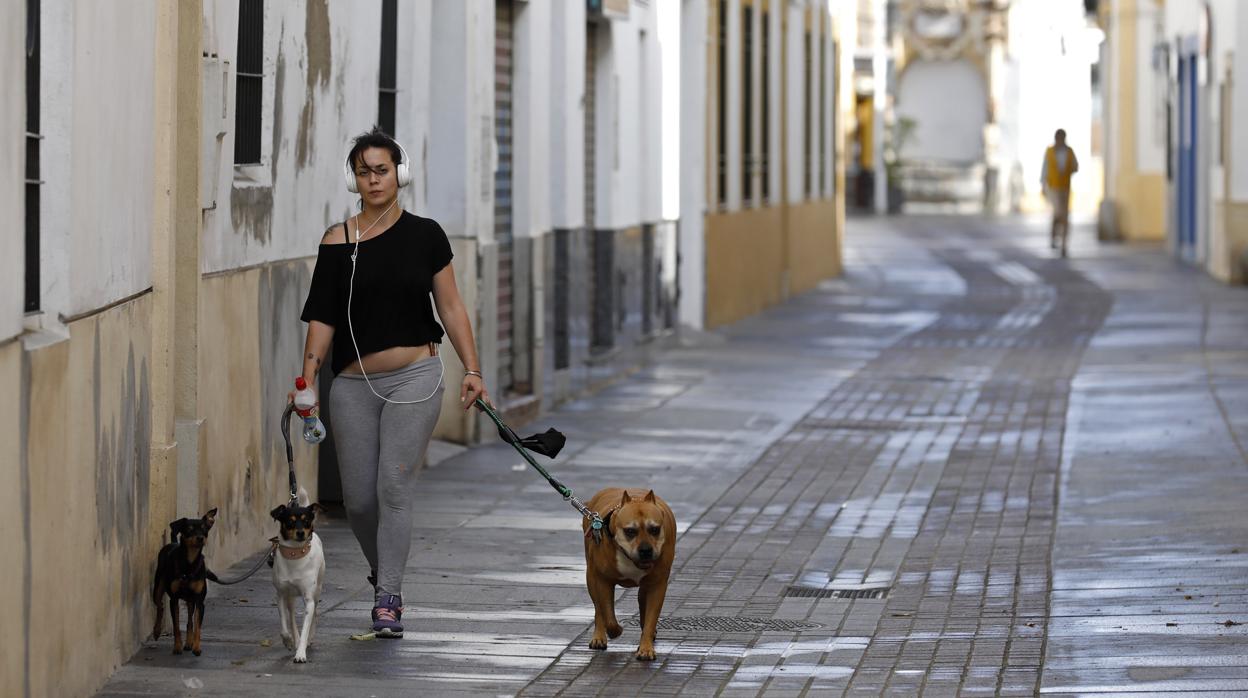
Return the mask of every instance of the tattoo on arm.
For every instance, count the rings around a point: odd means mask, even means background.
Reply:
[[[305,360],[315,361],[315,367],[313,373],[313,377],[319,376],[320,369],[322,364],[322,359],[314,353],[309,352],[306,356]]]

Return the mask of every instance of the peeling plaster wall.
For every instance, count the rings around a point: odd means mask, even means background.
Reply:
[[[153,136],[154,66],[156,18],[154,1],[105,0],[77,4],[57,16],[73,25],[45,22],[42,28],[43,45],[59,52],[45,57],[40,82],[53,87],[63,78],[69,78],[69,89],[61,94],[68,104],[44,104],[46,142],[57,142],[44,173],[45,180],[59,184],[41,189],[41,209],[54,216],[44,220],[50,232],[64,231],[43,246],[44,263],[63,266],[68,259],[69,292],[61,294],[63,306],[47,309],[68,316],[86,313],[151,286],[151,213],[154,205],[152,181],[155,154]],[[56,41],[67,32],[70,42]],[[55,171],[64,176],[49,177]]]
[[[0,175],[0,209],[9,212],[10,221],[24,221],[25,99],[6,99],[0,107]],[[0,256],[0,323],[0,342],[17,335],[22,329],[24,279],[24,238],[21,226],[10,223],[0,235],[6,254]],[[13,86],[25,83],[25,3],[0,4],[0,83]]]
[[[284,445],[279,429],[290,381],[300,372],[304,326],[290,309],[301,307],[311,275],[312,260],[298,260],[204,278],[200,291],[200,332],[198,412],[205,420],[199,462],[199,509],[219,508],[218,521],[211,534],[207,552],[211,566],[220,569],[258,551],[274,532],[268,510],[287,499],[287,472]],[[315,501],[318,493],[316,449],[303,442],[294,423],[292,432],[298,481]]]
[[[350,138],[372,127],[377,118],[379,69],[380,3],[353,3],[316,0],[264,4],[264,67],[261,164],[233,166],[238,3],[225,0],[204,0],[204,50],[230,63],[229,79],[223,94],[228,107],[221,163],[216,173],[216,208],[205,212],[201,264],[205,274],[314,255],[324,229],[351,214],[357,198],[344,189],[342,166]],[[399,28],[400,45],[410,33],[405,29],[422,21],[405,6],[401,14],[412,24]],[[407,143],[408,154],[415,160],[420,150]],[[218,110],[222,105],[204,103],[204,110]]]
[[[173,511],[172,473],[154,468],[151,458],[150,367],[152,296],[148,295],[69,325],[70,339],[27,354],[20,394],[30,395],[24,418],[25,486],[19,489],[27,498],[29,551],[10,559],[30,561],[18,570],[28,578],[29,617],[19,632],[6,637],[26,647],[30,695],[82,695],[91,693],[120,663],[130,657],[150,628],[152,609],[149,591],[155,556]],[[5,373],[12,375],[11,361],[4,360]],[[95,639],[84,643],[82,633]]]
[[[23,351],[19,341],[0,345],[0,412],[0,530],[6,533],[0,537],[0,560],[7,561],[0,570],[0,637],[5,637],[5,649],[0,654],[0,696],[23,695],[25,680],[25,665],[28,659],[27,598],[30,588],[28,559],[29,515],[28,490],[26,476],[24,429],[27,392],[24,388]]]

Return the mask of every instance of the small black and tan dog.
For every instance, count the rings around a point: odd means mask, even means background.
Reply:
[[[156,607],[156,618],[151,639],[156,640],[163,634],[164,598],[168,596],[174,639],[173,654],[181,654],[185,648],[198,657],[201,653],[201,639],[208,580],[216,581],[216,577],[207,567],[203,554],[206,538],[215,521],[217,509],[213,507],[199,519],[182,518],[170,523],[171,541],[160,550],[152,588],[152,597]],[[185,643],[181,633],[178,601],[185,601],[188,614]]]

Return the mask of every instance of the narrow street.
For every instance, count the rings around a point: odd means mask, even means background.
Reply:
[[[549,468],[585,499],[604,486],[650,486],[672,505],[682,530],[654,663],[637,663],[636,594],[618,597],[626,632],[603,653],[588,649],[593,610],[586,589],[578,516],[509,448],[499,443],[465,450],[439,445],[421,480],[416,530],[405,590],[405,639],[351,642],[366,625],[371,602],[366,565],[341,517],[319,527],[329,555],[323,613],[308,665],[294,665],[278,634],[277,612],[266,569],[243,585],[210,589],[201,657],[170,655],[171,638],[150,642],[110,679],[100,695],[720,695],[731,696],[1116,694],[1126,692],[1248,692],[1248,372],[1248,288],[1224,286],[1157,247],[1096,244],[1088,227],[1076,228],[1069,260],[1057,259],[1041,223],[973,218],[849,219],[844,276],[737,325],[656,345],[649,365],[605,390],[540,417],[525,433],[556,426],[569,444]],[[225,572],[249,570],[254,557]]]

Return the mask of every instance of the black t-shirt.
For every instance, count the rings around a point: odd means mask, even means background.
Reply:
[[[453,255],[447,235],[436,222],[404,211],[394,225],[382,233],[359,243],[351,305],[351,321],[360,356],[399,346],[418,346],[440,341],[444,333],[434,316],[431,298],[433,276],[451,262]],[[352,268],[351,255],[357,245],[337,242],[343,226],[335,226],[329,245],[321,243],[308,295],[301,317],[304,322],[319,321],[335,327],[332,349],[332,372],[336,374],[356,360],[356,351],[348,331],[347,314],[348,294]]]

